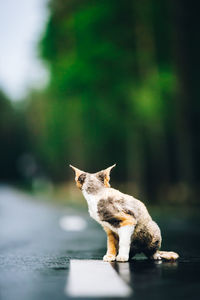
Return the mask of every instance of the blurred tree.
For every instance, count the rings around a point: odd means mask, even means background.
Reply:
[[[1,143],[0,150],[0,171],[1,169],[0,178],[1,181],[18,181],[23,178],[23,174],[20,172],[19,161],[22,154],[28,150],[27,137],[27,133],[24,118],[24,113],[21,111],[14,108],[11,103],[3,93],[4,92],[0,91],[0,139]]]
[[[200,174],[199,172],[200,160],[199,156],[200,150],[199,134],[200,130],[200,114],[199,91],[199,61],[200,41],[199,30],[200,26],[199,17],[199,5],[198,1],[191,3],[185,0],[182,1],[176,0],[173,7],[173,18],[175,26],[174,39],[174,43],[176,63],[176,67],[179,79],[179,87],[176,105],[176,124],[175,128],[177,137],[177,144],[179,175],[184,181],[191,185],[195,183],[199,186]]]

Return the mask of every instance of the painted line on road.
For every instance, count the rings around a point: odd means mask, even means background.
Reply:
[[[124,282],[113,268],[110,263],[99,260],[70,260],[70,268],[69,275],[65,291],[66,294],[72,297],[128,297],[132,292],[130,287]]]

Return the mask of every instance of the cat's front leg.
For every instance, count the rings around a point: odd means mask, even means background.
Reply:
[[[117,253],[117,249],[118,241],[115,235],[109,228],[105,227],[104,228],[105,232],[106,230],[107,236],[107,253],[104,255],[103,260],[108,262],[115,261]]]
[[[135,225],[125,225],[127,226],[122,226],[118,229],[119,241],[119,251],[117,256],[116,259],[119,262],[125,262],[129,260],[129,255],[131,242],[131,238],[135,228]]]

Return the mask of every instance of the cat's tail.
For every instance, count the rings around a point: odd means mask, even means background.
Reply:
[[[168,251],[157,251],[157,253],[160,257],[161,258],[165,259],[166,260],[176,260],[180,257],[179,256],[176,252]]]

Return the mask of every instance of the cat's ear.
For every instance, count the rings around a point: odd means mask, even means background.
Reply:
[[[79,189],[81,189],[86,177],[86,173],[84,171],[80,170],[77,168],[71,165],[69,165],[75,172],[75,178],[76,184]]]
[[[69,165],[75,172],[75,180],[77,181],[80,175],[86,173],[84,171],[80,170],[77,168],[71,165]]]
[[[110,173],[112,169],[117,165],[115,164],[107,168],[106,169],[99,172],[98,173],[99,177],[101,178],[103,182],[106,187],[110,187],[109,180],[110,182]]]

